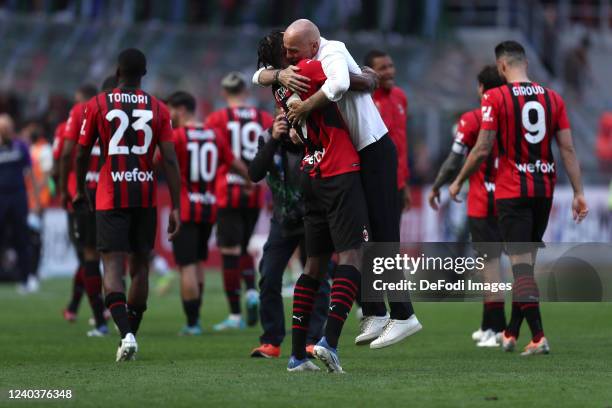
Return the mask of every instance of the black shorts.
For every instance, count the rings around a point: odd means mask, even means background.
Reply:
[[[361,244],[369,240],[369,226],[366,202],[359,172],[352,172],[326,178],[312,178],[304,182],[305,210],[304,222],[306,254],[310,257],[360,248]]]
[[[83,206],[83,208],[76,208],[72,217],[74,225],[74,238],[77,243],[84,248],[96,248],[96,215],[95,211],[90,210],[87,206]]]
[[[496,216],[482,218],[474,217],[468,217],[468,221],[469,229],[474,250],[482,257],[485,253],[488,258],[493,258],[500,257],[503,247],[503,241]]]
[[[546,230],[552,205],[552,198],[540,197],[526,198],[504,199],[496,200],[496,204],[498,212],[498,220],[501,233],[504,242],[509,243],[520,243],[516,245],[506,245],[509,254],[520,254],[531,252],[534,248],[542,246],[542,238]],[[536,243],[539,245],[532,245]]]
[[[207,260],[208,254],[208,241],[210,237],[213,224],[207,223],[184,222],[181,226],[179,233],[172,242],[172,246],[176,264],[180,266],[185,266]]]
[[[221,208],[218,210],[217,231],[217,239],[219,247],[231,247],[240,246],[242,253],[246,253],[250,239],[253,233],[259,217],[260,208]]]
[[[157,227],[157,212],[155,207],[149,208],[135,207],[130,208],[107,210],[96,210],[96,217],[97,243],[97,249],[101,252],[125,252],[141,254],[149,254],[154,247]]]

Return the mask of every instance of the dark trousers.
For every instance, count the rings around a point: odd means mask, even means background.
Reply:
[[[364,148],[359,152],[361,164],[361,177],[367,203],[372,242],[399,242],[400,236],[400,227],[398,217],[399,212],[400,214],[397,184],[397,152],[395,146],[389,136],[385,135],[380,139]],[[391,318],[402,319],[408,318],[413,312],[411,302],[389,302]],[[387,314],[384,302],[362,302],[362,308],[364,316],[381,315]]]
[[[260,320],[264,332],[260,338],[261,345],[267,343],[279,346],[282,342],[286,334],[285,327],[285,320],[282,293],[282,280],[285,269],[293,253],[303,241],[303,234],[287,237],[283,236],[280,225],[272,220],[268,238],[263,250],[263,255],[259,267],[261,277],[259,282],[260,292]],[[330,285],[328,279],[324,279],[317,294],[307,336],[307,344],[314,344],[322,337],[324,325],[327,317],[327,311],[329,304]]]
[[[2,193],[2,197],[0,200],[0,230],[2,237],[7,237],[6,232],[10,230],[10,241],[5,243],[14,248],[17,254],[17,265],[19,269],[19,278],[22,283],[26,283],[31,268],[30,263],[31,252],[29,238],[29,228],[27,223],[28,207],[26,192],[25,190],[11,193]]]

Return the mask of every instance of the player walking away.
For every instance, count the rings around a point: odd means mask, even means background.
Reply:
[[[501,248],[493,244],[503,242],[499,230],[494,196],[495,188],[495,179],[497,171],[497,146],[495,142],[490,154],[470,177],[467,201],[468,224],[470,229],[471,238],[475,248],[482,254],[486,253],[484,277],[492,282],[500,281],[500,263]],[[460,169],[464,159],[476,143],[481,126],[482,112],[478,107],[461,115],[455,135],[451,151],[439,171],[428,198],[431,209],[438,210],[440,195],[440,188],[455,177]],[[506,326],[503,297],[488,292],[485,296],[481,327],[471,336],[479,347],[498,347],[502,333]],[[492,65],[483,68],[477,76],[479,99],[489,90],[503,85],[504,81],[499,75],[496,66]],[[490,243],[479,249],[477,243]]]
[[[67,211],[67,216],[68,234],[77,254],[78,264],[73,276],[71,291],[71,298],[67,306],[62,311],[63,318],[69,322],[75,322],[77,317],[78,309],[83,295],[85,291],[84,276],[84,269],[81,264],[82,255],[79,249],[74,246],[74,241],[72,231],[71,214]],[[53,153],[54,164],[53,169],[53,175],[59,188],[59,170],[64,141],[64,134],[67,120],[58,124],[54,132]]]
[[[181,278],[180,289],[182,302],[187,321],[179,335],[200,335],[202,331],[200,323],[200,309],[202,301],[204,278],[200,262],[205,261],[208,255],[208,240],[217,215],[215,186],[219,167],[224,165],[239,174],[250,184],[247,169],[241,159],[235,159],[231,149],[224,139],[217,136],[216,130],[205,127],[195,119],[196,99],[188,93],[180,91],[171,95],[167,101],[175,130],[173,138],[181,175],[181,229],[172,243],[175,260],[179,268]]]
[[[449,188],[450,197],[456,199],[463,182],[480,167],[489,155],[498,136],[499,163],[495,193],[500,230],[510,257],[514,277],[512,314],[510,322],[503,335],[503,350],[510,351],[514,350],[523,318],[527,321],[533,337],[521,355],[548,354],[549,344],[544,334],[539,306],[539,294],[534,275],[534,266],[537,252],[533,243],[540,245],[548,222],[556,177],[555,165],[551,148],[553,138],[557,140],[563,162],[574,192],[572,207],[575,222],[581,222],[589,212],[583,192],[579,165],[576,157],[564,102],[556,92],[529,80],[527,74],[527,61],[524,49],[518,42],[504,41],[495,48],[498,71],[508,84],[485,92],[482,99],[482,123],[477,142],[458,176]]]
[[[72,148],[65,150],[67,129],[70,129],[72,139],[71,146],[75,146],[83,116],[84,104],[98,92],[94,85],[84,84],[78,88],[75,94],[75,104],[71,110],[68,118],[64,125],[60,124],[56,130],[54,145],[54,158],[57,164],[58,176],[58,186],[61,205],[67,211],[68,234],[77,254],[78,264],[73,280],[71,298],[62,315],[66,321],[72,322],[76,320],[81,297],[86,291],[86,283],[85,260],[82,246],[75,232],[76,220],[75,213],[70,201],[76,192],[75,160],[76,154],[76,149]],[[66,165],[64,177],[62,182],[62,165]],[[63,157],[64,153],[72,153],[67,159]]]
[[[17,254],[17,264],[20,274],[20,280],[17,289],[20,294],[28,294],[27,281],[31,266],[30,260],[31,250],[28,240],[28,227],[27,223],[28,207],[25,182],[25,178],[29,178],[32,183],[31,162],[28,147],[22,142],[16,139],[13,120],[8,114],[0,114],[0,196],[0,231],[5,232],[8,228],[12,233],[12,244]]]
[[[100,255],[96,247],[96,218],[95,211],[87,206],[72,208],[71,203],[72,198],[76,192],[75,157],[79,134],[85,116],[84,112],[87,101],[75,105],[71,111],[64,133],[60,170],[60,181],[61,201],[63,205],[72,215],[73,223],[71,227],[74,237],[74,241],[83,258],[84,284],[85,288],[93,314],[94,328],[86,333],[90,337],[100,337],[108,334],[107,318],[102,291],[102,278],[100,268]],[[95,203],[99,176],[100,158],[100,146],[97,140],[92,149],[86,176],[87,193],[89,202]],[[117,86],[117,77],[113,75],[105,79],[102,90],[107,93]],[[91,99],[96,95],[95,87],[91,86],[81,86],[81,93]]]
[[[257,322],[259,297],[255,287],[255,275],[254,260],[248,252],[248,245],[259,216],[261,201],[261,187],[257,185],[251,187],[243,177],[229,170],[228,166],[221,166],[217,186],[218,210],[217,237],[222,257],[222,264],[224,284],[230,310],[229,317],[212,328],[217,331],[244,328],[244,323],[241,313],[240,295],[241,291],[241,277],[244,281],[246,286],[247,325],[254,326]],[[219,129],[221,137],[231,146],[234,156],[242,160],[247,166],[257,153],[257,139],[263,130],[272,126],[273,118],[270,114],[247,104],[248,95],[245,81],[240,73],[232,72],[225,76],[221,83],[223,96],[227,103],[227,108],[211,113],[205,123],[207,127]]]
[[[86,177],[92,148],[98,139],[101,151],[99,181],[96,196],[96,229],[97,247],[101,254],[104,267],[104,282],[105,302],[121,335],[121,341],[117,351],[116,361],[133,360],[138,348],[135,338],[147,305],[149,256],[155,241],[157,220],[156,207],[156,181],[153,169],[153,154],[158,146],[163,157],[162,161],[170,190],[173,208],[170,213],[168,231],[169,239],[173,240],[180,227],[179,201],[180,191],[180,177],[173,143],[170,116],[166,106],[140,88],[141,79],[146,73],[146,59],[143,53],[136,49],[126,49],[119,54],[117,71],[118,87],[110,91],[101,93],[87,103],[77,153],[77,192],[73,202],[76,209],[87,204]],[[128,262],[131,281],[127,300],[123,278]]]

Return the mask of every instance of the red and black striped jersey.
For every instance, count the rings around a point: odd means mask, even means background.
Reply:
[[[556,176],[555,166],[551,143],[557,132],[570,127],[564,102],[556,92],[533,82],[509,83],[508,84],[488,91],[484,94],[481,102],[482,116],[481,129],[497,131],[499,158],[495,197],[497,199],[527,197],[552,197]]]
[[[64,140],[73,140],[75,144],[73,151],[69,176],[69,190],[70,194],[74,195],[76,191],[76,178],[75,171],[76,165],[75,161],[76,155],[76,144],[78,143],[80,131],[85,115],[85,108],[88,103],[78,103],[73,106],[70,112],[66,125],[64,135]],[[91,151],[89,161],[88,170],[86,174],[86,186],[91,194],[95,194],[99,177],[100,153],[100,147],[97,139]]]
[[[217,137],[216,131],[202,126],[186,126],[174,130],[173,139],[181,173],[181,220],[185,222],[201,222],[214,223],[216,219],[216,184],[219,166],[230,166],[234,159],[233,154],[228,144],[221,138]]]
[[[302,169],[312,177],[331,177],[337,175],[360,170],[360,160],[351,140],[348,128],[336,104],[332,103],[310,113],[300,133],[306,149],[306,153],[302,161]],[[301,99],[305,100],[318,91],[325,82],[327,78],[324,72],[320,61],[305,59],[296,64],[300,69],[300,75],[310,78],[310,90],[299,95]],[[290,90],[284,93],[291,94]]]
[[[497,170],[497,143],[495,143],[491,152],[487,158],[481,165],[479,169],[470,176],[469,183],[469,189],[467,199],[467,213],[469,217],[484,218],[496,215],[495,199],[494,195],[495,191],[495,182]],[[482,113],[480,107],[462,114],[458,123],[452,150],[456,153],[467,155],[470,150],[475,146],[481,126]]]
[[[217,129],[220,136],[230,146],[235,157],[241,159],[248,165],[256,155],[258,148],[258,138],[264,130],[271,127],[274,119],[268,112],[252,107],[241,107],[227,108],[211,113],[205,123],[205,127]],[[261,204],[261,186],[256,184],[249,194],[245,189],[245,180],[240,176],[229,171],[229,166],[222,165],[219,170],[219,178],[217,182],[217,203],[220,208],[258,208]]]
[[[96,210],[103,210],[136,207],[154,207],[156,203],[156,178],[154,173],[153,158],[156,147],[160,142],[172,142],[172,131],[169,112],[166,106],[154,97],[139,89],[131,88],[116,88],[110,91],[101,93],[87,103],[79,141],[80,145],[91,148],[98,139],[100,146],[99,182],[96,197]]]

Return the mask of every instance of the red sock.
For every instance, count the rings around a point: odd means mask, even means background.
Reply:
[[[315,296],[320,286],[320,282],[306,275],[302,274],[299,278],[294,289],[292,324],[292,355],[301,360],[307,357],[305,350],[310,318],[313,308]]]
[[[223,271],[223,276],[224,286],[230,309],[230,313],[235,314],[241,314],[240,297],[241,289],[240,282],[239,255],[222,255]]]
[[[348,265],[339,265],[336,270],[331,290],[331,299],[325,333],[326,340],[331,347],[336,348],[344,323],[350,312],[353,303],[357,295],[360,284],[361,276],[359,272],[355,267]]]

